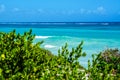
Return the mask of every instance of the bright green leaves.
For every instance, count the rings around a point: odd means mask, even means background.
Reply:
[[[99,80],[119,80],[120,74],[120,68],[118,67],[120,64],[120,53],[118,49],[109,49],[105,50],[106,51],[99,53],[101,54],[96,55],[92,55],[92,60],[93,58],[92,62],[92,66],[90,67],[89,65],[88,70],[91,75],[89,77],[96,80],[96,79]],[[90,62],[87,63],[90,65]]]
[[[40,46],[43,42],[40,42],[35,45],[33,45],[33,40],[35,36],[36,35],[32,35],[32,30],[31,30],[28,32],[26,32],[22,35],[18,33],[17,35],[15,30],[11,31],[13,32],[7,33],[0,33],[0,68],[2,71],[1,76],[2,74],[4,78],[9,78],[14,77],[11,75],[18,75],[16,74],[21,73],[21,74],[26,71],[27,75],[32,73],[34,70],[36,73],[36,70],[32,68],[35,66],[38,66],[38,62],[40,65],[41,59],[41,58],[44,54],[45,55],[46,50],[41,49]],[[43,61],[45,60],[43,59],[42,59]]]
[[[0,67],[0,77],[2,74],[2,69]]]
[[[3,60],[5,59],[5,55],[3,54],[1,54],[0,59]]]
[[[92,65],[90,61],[88,61],[88,70],[85,69],[79,64],[78,59],[86,56],[86,53],[82,52],[83,48],[82,46],[83,44],[83,40],[76,48],[72,48],[72,50],[70,50],[68,49],[68,45],[66,42],[65,46],[63,46],[61,50],[58,50],[58,56],[56,55],[52,55],[50,51],[47,50],[40,47],[40,46],[43,42],[43,41],[33,44],[33,41],[35,37],[36,36],[32,34],[32,30],[28,31],[30,32],[25,32],[23,35],[18,33],[17,35],[15,30],[11,31],[13,32],[8,33],[4,33],[0,32],[0,80],[6,80],[4,79],[11,80],[52,80],[50,79],[57,80],[86,80],[84,79],[93,80],[117,80],[120,76],[119,72],[120,70],[120,57],[119,59],[120,54],[119,54],[118,50],[110,50],[103,52],[105,53],[101,53],[96,57],[93,55],[92,59],[93,57],[92,63],[93,63]],[[116,74],[116,70],[117,72],[119,74]],[[115,74],[115,75],[113,74],[114,72]]]
[[[71,63],[75,62],[79,59],[78,58],[87,56],[86,55],[86,53],[83,53],[82,50],[83,41],[81,41],[81,42],[76,48],[72,48],[72,51],[70,51],[66,48],[68,47],[67,42],[64,47],[63,46],[61,52],[59,49],[58,51],[58,55],[61,56]]]
[[[113,68],[114,69],[118,72],[120,73],[120,69],[116,66],[120,65],[120,53],[118,49],[108,49],[106,50],[97,56],[96,60],[97,64],[102,64],[97,67],[100,68],[104,70],[105,69],[104,67],[107,63],[109,65],[109,69],[108,72]]]

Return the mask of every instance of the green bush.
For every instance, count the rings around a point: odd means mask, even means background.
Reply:
[[[98,80],[120,80],[120,54],[118,49],[109,49],[105,50],[104,52],[102,52],[96,56],[97,55],[92,55],[93,59],[92,57],[93,61],[92,59],[92,65],[90,65],[90,60],[89,62],[88,71],[90,74],[90,76],[89,77],[95,80],[97,79]]]
[[[12,32],[8,33],[0,32],[0,80],[87,80],[119,80],[120,78],[120,72],[119,54],[118,50],[107,50],[107,52],[100,53],[95,59],[94,55],[93,54],[92,66],[89,60],[88,63],[88,69],[83,68],[78,61],[78,58],[87,56],[82,51],[83,40],[76,48],[72,48],[72,49],[70,52],[67,47],[69,45],[65,44],[66,45],[61,48],[63,49],[58,50],[58,56],[54,55],[49,51],[40,47],[40,46],[43,42],[43,41],[33,44],[33,40],[35,37],[35,35],[32,35],[32,30],[28,31],[30,32],[25,32],[23,35],[18,33],[17,35],[14,29]],[[113,70],[117,71],[116,72],[116,74],[113,74]],[[110,55],[108,52],[110,51]],[[107,56],[107,60],[106,58]]]
[[[68,51],[67,46],[66,44],[65,47],[63,47],[61,51],[59,49],[59,56],[55,56],[51,54],[51,52],[40,47],[40,44],[44,43],[43,42],[43,41],[33,44],[33,40],[35,36],[36,35],[32,35],[32,30],[31,30],[28,32],[26,32],[22,35],[18,33],[17,35],[15,31],[15,30],[9,33],[0,33],[0,79],[23,79],[27,80],[30,79],[72,79],[76,78],[77,79],[83,76],[77,74],[80,74],[80,69],[83,69],[83,67],[78,64],[80,63],[76,60],[81,56],[85,56],[85,53],[82,53],[82,42],[76,49],[72,48],[74,49],[70,52]]]
[[[36,36],[31,34],[32,30],[28,31],[30,32],[26,32],[22,35],[18,34],[15,33],[15,29],[13,32],[7,33],[0,33],[0,70],[2,77],[6,79],[13,78],[17,79],[18,78],[18,79],[23,78],[30,78],[30,75],[34,76],[35,74],[38,78],[39,74],[37,76],[35,73],[35,71],[39,71],[37,69],[37,67],[40,67],[40,65],[50,59],[48,58],[53,56],[51,54],[50,52],[39,47],[42,42],[40,42],[34,45],[31,43],[33,43],[34,36],[35,37]],[[21,76],[19,77],[17,76]]]
[[[96,67],[102,70],[106,69],[102,66],[105,66],[107,64],[111,65],[109,66],[109,70],[108,70],[109,72],[112,68],[114,74],[119,73],[120,73],[120,53],[118,49],[109,49],[105,50],[105,51],[100,53],[97,57],[96,60],[97,64],[100,64]]]

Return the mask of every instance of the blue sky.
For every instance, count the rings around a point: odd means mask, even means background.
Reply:
[[[120,0],[0,0],[0,22],[101,22],[105,21],[114,22],[120,22]]]

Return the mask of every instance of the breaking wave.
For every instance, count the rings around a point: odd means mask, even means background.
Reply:
[[[35,36],[36,39],[46,39],[52,37],[50,36]]]
[[[51,45],[46,45],[43,47],[48,48],[55,48],[57,46]]]

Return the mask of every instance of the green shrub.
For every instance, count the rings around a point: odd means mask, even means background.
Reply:
[[[112,68],[113,69],[113,73],[116,74],[116,73],[120,73],[120,53],[118,49],[109,49],[105,50],[105,51],[100,53],[97,57],[96,60],[99,65],[97,67],[102,70],[106,69],[103,67],[107,64],[111,65],[109,66],[109,70],[108,70],[109,72]],[[101,64],[102,64],[102,65],[101,66]]]
[[[96,56],[97,55],[92,55],[93,59],[92,57],[93,61],[92,59],[92,65],[90,65],[90,61],[89,60],[88,64],[89,62],[88,71],[90,74],[89,78],[91,79],[91,78],[95,80],[97,79],[98,80],[119,80],[120,78],[120,54],[118,49],[109,49],[105,50],[104,52],[102,52]]]
[[[59,49],[59,56],[55,56],[51,54],[51,52],[40,47],[40,46],[43,42],[43,41],[33,44],[33,40],[35,36],[36,35],[32,35],[32,30],[31,30],[28,32],[26,32],[22,35],[18,33],[17,35],[15,31],[15,30],[9,33],[0,33],[0,70],[0,79],[26,79],[24,80],[33,79],[76,79],[82,78],[83,75],[84,74],[80,72],[81,71],[79,70],[84,68],[78,64],[80,63],[76,60],[81,56],[85,56],[85,53],[82,53],[82,43],[75,49],[73,48],[71,52],[68,51],[67,46],[66,44],[65,47],[63,47],[61,51]],[[82,74],[82,75],[78,75],[81,74]]]
[[[93,54],[92,66],[89,60],[88,63],[88,69],[83,68],[78,61],[78,58],[87,56],[82,51],[83,40],[76,48],[72,48],[72,49],[70,52],[67,47],[69,45],[65,44],[66,45],[61,48],[63,49],[58,50],[58,55],[56,56],[54,55],[49,51],[40,47],[40,46],[43,42],[43,41],[33,44],[33,40],[35,37],[35,35],[32,35],[32,30],[28,31],[30,32],[25,32],[23,35],[18,33],[17,35],[14,29],[12,32],[8,33],[0,32],[0,80],[87,80],[119,80],[120,78],[120,59],[119,51],[117,50],[108,50],[101,53],[95,58]],[[117,71],[116,72],[116,74],[113,74],[113,70]]]
[[[41,71],[36,69],[38,68],[36,67],[40,67],[41,64],[45,62],[48,62],[46,61],[50,59],[48,58],[53,56],[52,55],[50,52],[39,47],[42,42],[36,43],[38,44],[33,45],[33,40],[35,36],[31,34],[32,30],[28,31],[30,32],[26,32],[22,35],[18,34],[15,33],[15,29],[13,32],[7,33],[0,33],[0,70],[1,74],[3,77],[3,78],[7,79],[12,78],[19,79],[25,77],[23,78],[27,78],[25,79],[32,77],[29,75],[34,75],[38,77],[39,75],[38,73],[38,75],[34,72],[36,71]]]

